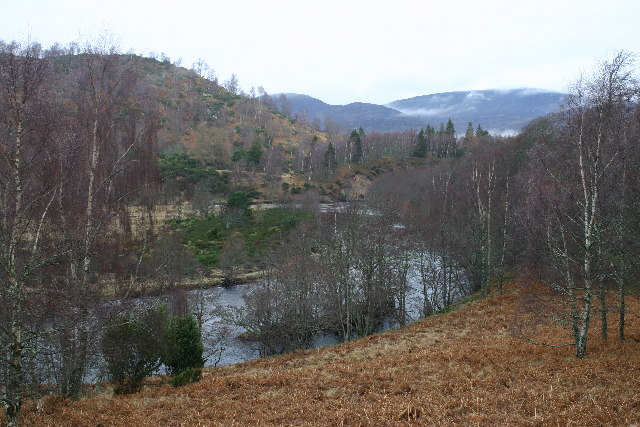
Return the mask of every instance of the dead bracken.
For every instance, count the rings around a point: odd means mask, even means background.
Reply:
[[[108,393],[76,402],[54,398],[47,399],[38,414],[35,403],[25,406],[23,425],[125,426],[134,425],[208,426],[273,425],[471,425],[629,425],[640,421],[640,361],[639,300],[634,297],[629,300],[629,339],[622,343],[615,338],[601,341],[596,324],[590,337],[590,352],[587,358],[576,362],[573,347],[557,348],[530,344],[528,338],[549,342],[571,342],[564,330],[541,325],[521,307],[532,287],[512,285],[505,294],[471,302],[450,313],[433,316],[400,329],[321,350],[299,351],[282,356],[257,360],[233,366],[205,370],[202,381],[177,389],[157,381],[149,385],[140,393],[124,397],[113,397]],[[612,331],[618,326],[613,323],[609,325]]]

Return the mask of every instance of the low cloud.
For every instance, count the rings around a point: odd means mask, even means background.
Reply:
[[[401,109],[395,108],[402,113],[410,116],[429,117],[440,117],[445,116],[454,110],[451,108],[430,108],[408,109]]]
[[[505,137],[514,136],[520,133],[520,131],[519,130],[511,129],[504,129],[500,130],[496,129],[493,129],[489,131],[491,135],[497,136],[501,136]]]
[[[471,98],[475,100],[477,99],[480,100],[487,100],[491,99],[490,97],[483,93],[478,91],[470,91],[466,96],[467,99],[471,99]]]

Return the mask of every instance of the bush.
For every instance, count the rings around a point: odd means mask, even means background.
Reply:
[[[221,239],[223,235],[222,233],[217,226],[213,226],[207,233],[206,235],[209,240],[216,240]]]
[[[173,376],[171,380],[171,384],[175,387],[179,387],[191,383],[198,382],[201,378],[201,369],[189,368],[181,373]]]
[[[193,316],[189,315],[183,317],[174,317],[169,320],[165,329],[165,336],[167,343],[167,350],[163,358],[163,362],[166,367],[169,374],[173,376],[172,383],[176,386],[200,380],[200,371],[204,365],[203,353],[204,349],[202,342],[200,330]]]
[[[163,350],[163,343],[164,337],[163,330],[167,317],[164,306],[160,306],[149,309],[142,314],[125,313],[118,316],[107,325],[102,344],[102,351],[107,367],[107,376],[114,386],[114,394],[127,394],[137,392],[141,387],[142,381],[160,367]]]
[[[176,387],[200,380],[202,368],[205,362],[203,355],[204,349],[199,328],[192,315],[168,318],[165,306],[161,305],[150,309],[143,313],[125,313],[116,317],[106,328],[102,344],[103,355],[106,362],[108,379],[114,384],[114,394],[127,394],[139,391],[144,379],[164,364],[172,377],[171,383]]]

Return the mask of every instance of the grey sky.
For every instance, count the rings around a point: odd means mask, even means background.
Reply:
[[[143,0],[56,0],[3,1],[0,23],[0,39],[24,41],[28,36],[44,44],[78,42],[105,32],[115,35],[122,50],[133,50],[139,53],[162,52],[174,60],[182,57],[182,65],[188,68],[199,58],[206,60],[222,82],[235,72],[243,90],[263,86],[268,93],[289,92],[305,93],[333,104],[343,104],[356,101],[382,103],[419,95],[457,90],[526,87],[562,90],[584,70],[590,69],[596,61],[622,48],[640,54],[640,0],[545,0],[527,1],[513,0],[365,1],[333,0],[313,1],[295,0],[269,1],[247,0],[186,0],[171,2]]]

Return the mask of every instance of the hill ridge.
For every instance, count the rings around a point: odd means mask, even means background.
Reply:
[[[389,102],[383,105],[361,102],[354,102],[344,105],[332,105],[308,95],[292,93],[284,94],[291,103],[293,113],[305,112],[309,116],[325,126],[328,117],[346,128],[357,128],[361,126],[367,131],[399,131],[422,128],[429,124],[436,127],[451,118],[458,134],[463,134],[469,121],[475,126],[481,124],[483,128],[497,134],[515,134],[525,125],[531,121],[554,111],[564,95],[559,92],[527,87],[524,88],[475,90],[444,92],[417,96]]]

